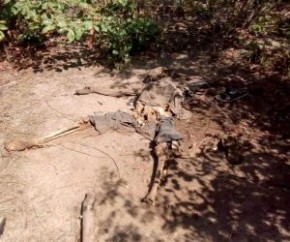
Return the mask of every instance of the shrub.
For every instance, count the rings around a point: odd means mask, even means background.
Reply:
[[[10,30],[10,37],[20,42],[41,42],[53,33],[64,35],[69,43],[76,41],[84,40],[89,36],[108,56],[110,61],[114,63],[127,63],[130,59],[130,55],[147,47],[149,42],[153,40],[155,35],[159,32],[158,26],[150,19],[142,17],[138,15],[136,5],[133,0],[112,0],[106,3],[84,0],[54,0],[48,1],[26,0],[6,0],[2,4],[3,11],[0,15],[0,19],[5,19],[5,21],[0,21],[0,39],[4,39],[5,35],[5,31]]]
[[[4,31],[8,29],[6,25],[6,22],[4,20],[0,20],[0,41],[4,39],[5,37]]]

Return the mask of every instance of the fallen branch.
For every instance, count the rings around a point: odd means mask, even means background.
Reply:
[[[98,241],[97,238],[97,230],[95,220],[96,222],[95,205],[96,200],[94,195],[90,194],[86,194],[84,199],[82,203],[81,214],[81,242],[93,242]]]
[[[0,217],[0,237],[1,239],[1,235],[4,233],[4,229],[6,222],[6,218]]]

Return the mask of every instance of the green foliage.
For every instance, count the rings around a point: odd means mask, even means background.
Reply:
[[[268,14],[266,14],[259,17],[256,22],[251,25],[250,28],[253,33],[257,35],[265,35],[270,33],[274,31],[277,23],[277,18]]]
[[[95,30],[97,31],[99,40],[101,39],[109,54],[110,61],[117,63],[126,63],[130,61],[130,55],[137,51],[140,51],[146,48],[150,42],[159,32],[159,27],[151,20],[146,18],[142,18],[138,16],[135,3],[130,0],[115,0],[104,6],[100,11],[102,14],[99,21],[95,26]]]
[[[5,37],[5,32],[3,31],[6,31],[8,29],[6,25],[6,22],[2,20],[2,22],[0,19],[0,41],[4,39]]]
[[[4,31],[8,28],[17,32],[17,37],[18,41],[29,41],[33,40],[42,41],[52,33],[56,33],[65,36],[69,43],[82,40],[92,35],[93,39],[98,46],[102,46],[111,61],[125,63],[130,60],[130,55],[136,51],[143,50],[159,31],[158,27],[152,20],[139,17],[137,12],[136,3],[132,0],[111,0],[106,4],[96,3],[86,0],[54,0],[48,1],[26,0],[6,0],[2,7],[4,9],[0,16],[0,18],[7,20],[0,22],[0,39],[5,38]]]
[[[99,38],[101,39],[110,56],[110,60],[114,62],[122,62],[127,63],[130,59],[130,55],[135,52],[146,48],[147,45],[158,32],[159,30],[158,26],[151,21],[146,19],[138,18],[128,18],[120,20],[120,19],[112,17],[103,17],[100,21],[95,27],[95,28],[99,34]]]
[[[82,24],[84,20],[83,16],[89,7],[89,5],[84,1],[71,0],[67,1],[51,0],[52,1],[21,0],[17,1],[5,1],[9,3],[6,8],[10,10],[12,16],[17,19],[17,30],[20,31],[19,36],[21,40],[25,36],[32,36],[36,35],[40,36],[42,35],[44,36],[50,33],[57,32],[66,35],[69,41],[72,42],[80,39],[84,32]]]

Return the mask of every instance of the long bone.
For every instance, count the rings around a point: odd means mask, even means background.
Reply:
[[[87,128],[90,126],[88,121],[83,119],[82,120],[71,126],[53,132],[43,137],[33,139],[17,137],[10,140],[4,144],[5,149],[8,151],[21,151],[29,149],[34,147],[41,146],[45,143],[54,139],[73,133],[77,131],[84,130],[82,129]]]

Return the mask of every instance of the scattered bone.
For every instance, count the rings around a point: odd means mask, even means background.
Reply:
[[[34,139],[28,140],[29,139],[19,138],[14,138],[10,140],[9,141],[4,143],[5,149],[8,151],[22,151],[28,149],[29,149],[35,146],[35,147],[38,146],[38,141]]]
[[[125,113],[124,114],[115,116],[118,112],[114,114],[110,113],[100,116],[96,116],[97,119],[91,121],[100,132],[99,129],[105,127],[105,132],[107,129],[107,125],[103,125],[103,121],[108,122],[108,116],[110,121],[113,117],[113,123],[109,122],[109,129],[113,128],[114,130],[118,129],[116,125],[120,124],[121,126],[131,124],[130,126],[134,127],[135,131],[148,138],[155,141],[156,144],[154,150],[157,160],[156,162],[157,168],[153,175],[151,188],[144,201],[153,204],[156,198],[159,185],[164,174],[163,170],[170,151],[174,145],[174,150],[178,148],[179,144],[177,141],[170,149],[169,146],[175,141],[182,139],[181,135],[176,130],[174,127],[173,119],[182,115],[183,111],[181,103],[182,99],[182,92],[176,85],[171,77],[165,77],[155,82],[151,82],[145,87],[135,101],[134,117],[134,121],[126,116],[130,115]],[[125,119],[120,117],[122,116],[126,117]],[[113,115],[111,119],[109,115]]]
[[[97,236],[98,231],[96,217],[97,219],[96,212],[96,207],[95,209],[96,203],[96,199],[94,195],[90,194],[86,194],[84,199],[82,203],[81,214],[81,242],[93,242],[98,241]]]
[[[154,172],[149,193],[147,195],[143,200],[143,201],[153,205],[157,196],[157,192],[164,175],[165,175],[164,169],[165,165],[168,160],[170,155],[175,153],[175,151],[179,152],[179,142],[182,138],[181,134],[175,129],[174,124],[172,118],[167,117],[162,119],[158,125],[157,134],[154,140],[155,144],[154,151],[155,156],[156,168]]]
[[[161,67],[150,70],[148,76],[154,77],[158,76],[158,81],[150,82],[145,86],[141,92],[136,86],[136,88],[129,86],[127,90],[121,91],[117,91],[113,89],[108,88],[96,87],[90,87],[88,86],[75,92],[76,95],[84,95],[92,93],[97,93],[103,95],[115,97],[132,96],[138,96],[135,101],[135,105],[134,116],[139,123],[146,121],[158,121],[162,117],[168,117],[175,116],[179,118],[184,118],[187,114],[186,118],[190,117],[182,107],[182,90],[178,88],[176,84],[171,77],[165,76],[165,69]]]
[[[168,74],[164,68],[156,68],[148,73],[149,82],[136,99],[135,104],[134,117],[130,114],[119,111],[114,113],[98,114],[91,116],[86,120],[64,130],[60,130],[45,137],[37,139],[20,139],[9,142],[5,145],[6,150],[14,151],[19,151],[42,145],[46,142],[58,137],[81,129],[91,123],[101,134],[111,129],[116,130],[127,128],[132,129],[147,138],[155,142],[154,152],[157,159],[156,163],[157,168],[154,172],[152,180],[152,185],[150,190],[144,201],[153,204],[156,198],[158,188],[165,172],[163,172],[165,164],[173,150],[179,150],[179,142],[182,138],[181,134],[175,129],[173,120],[180,117],[184,114],[184,110],[181,104],[183,95],[182,91]],[[132,96],[137,95],[138,90],[131,87],[125,91],[116,91],[112,89],[97,87],[87,87],[76,91],[76,95],[83,95],[91,93],[96,93],[113,97]],[[84,205],[89,206],[94,205],[87,205],[88,201],[84,200]],[[84,229],[84,231],[90,231],[90,229]],[[86,223],[84,219],[82,223]]]
[[[167,143],[165,142],[163,143],[161,143],[155,146],[154,151],[154,152],[156,156],[156,160],[157,164],[156,169],[152,182],[151,187],[148,194],[147,195],[143,200],[145,202],[151,205],[154,205],[155,199],[156,201],[157,193],[158,189],[162,180],[164,172],[163,173],[164,167],[168,158],[168,154]]]
[[[43,146],[43,144],[47,142],[62,136],[70,134],[74,132],[82,130],[90,126],[87,120],[82,119],[81,121],[74,125],[51,133],[44,137],[31,139],[27,139],[19,137],[18,138],[14,138],[4,143],[4,146],[7,151],[21,151],[33,148],[34,147],[39,147]]]
[[[142,86],[135,87],[130,83],[128,83],[128,88],[127,86],[126,90],[121,91],[115,90],[111,88],[106,87],[94,86],[87,86],[81,89],[75,91],[75,95],[87,95],[93,93],[94,93],[106,96],[117,97],[117,98],[127,96],[136,96],[140,93]],[[152,69],[148,72],[144,78],[143,82],[145,83],[149,83],[157,81],[160,79],[168,76],[169,70],[163,67],[159,67]]]
[[[134,90],[118,91],[111,89],[107,89],[99,87],[95,87],[87,86],[82,89],[76,90],[75,95],[85,95],[89,94],[94,93],[106,96],[117,97],[117,98],[127,96],[134,96],[138,95],[138,90]]]
[[[161,79],[157,82],[150,83],[143,89],[141,93],[136,100],[135,105],[134,115],[139,123],[145,120],[152,121],[156,121],[163,117],[180,116],[182,113],[182,105],[181,107],[182,95],[181,90],[178,88],[170,77],[166,77]]]

